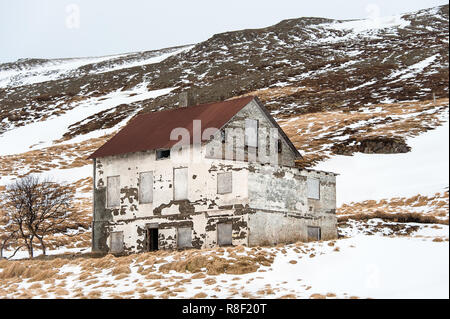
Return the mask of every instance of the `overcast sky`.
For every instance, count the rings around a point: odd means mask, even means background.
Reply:
[[[310,16],[343,19],[365,18],[371,14],[385,16],[398,14],[449,3],[441,0],[269,0],[145,0],[0,0],[0,62],[14,61],[20,58],[45,58],[95,56],[156,49],[173,46],[200,42],[217,33],[248,28],[258,28],[272,25],[284,19]]]

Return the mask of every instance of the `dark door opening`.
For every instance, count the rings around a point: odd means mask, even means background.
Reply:
[[[321,229],[320,227],[316,227],[308,226],[307,229],[308,241],[317,241],[321,240]]]
[[[158,229],[156,228],[148,228],[147,231],[147,250],[150,251],[154,251],[158,250]]]

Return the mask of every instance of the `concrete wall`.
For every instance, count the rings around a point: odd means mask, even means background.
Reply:
[[[313,226],[321,227],[322,240],[337,238],[337,221],[335,213],[336,203],[336,174],[311,170],[304,170],[296,168],[253,165],[249,175],[249,208],[256,210],[256,214],[250,215],[248,225],[250,230],[249,245],[259,245],[301,241],[307,241],[307,226]],[[307,178],[318,178],[320,187],[320,199],[308,199]]]

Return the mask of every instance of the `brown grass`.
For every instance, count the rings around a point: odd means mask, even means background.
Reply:
[[[370,107],[372,112],[363,113],[358,111],[334,111],[302,114],[280,120],[279,124],[293,142],[296,147],[302,150],[303,160],[298,163],[304,167],[311,166],[330,157],[333,145],[341,142],[342,136],[348,139],[360,140],[373,137],[410,137],[418,135],[442,124],[443,120],[440,118],[440,114],[448,109],[448,98],[436,100],[436,104],[431,100],[425,101],[374,105]],[[359,123],[357,130],[350,126]],[[294,92],[293,88],[288,90],[290,92]],[[428,112],[435,109],[434,113]],[[395,117],[399,114],[403,117]]]
[[[203,281],[206,285],[211,285],[216,284],[216,280],[213,278],[208,278]]]
[[[401,222],[405,223],[408,222],[425,223],[442,224],[448,225],[449,207],[449,191],[437,193],[433,196],[417,195],[407,198],[403,197],[399,198],[383,199],[378,201],[370,200],[349,204],[345,204],[338,208],[337,213],[340,222],[345,222],[349,219],[360,220],[365,220],[373,218],[380,218],[386,221]],[[416,212],[418,209],[422,209],[423,213]]]
[[[395,222],[402,223],[414,223],[437,224],[443,224],[448,225],[448,220],[444,221],[430,215],[430,216],[417,213],[395,213],[391,214],[380,211],[373,212],[375,213],[366,214],[358,213],[353,215],[339,216],[338,218],[338,222],[345,222],[349,220],[349,219],[362,221],[366,221],[370,219],[379,218],[385,221]]]
[[[198,293],[191,298],[194,299],[203,299],[209,296],[205,293],[201,292],[202,293]]]
[[[258,252],[257,254],[246,256],[239,256],[235,255],[235,252],[242,251],[243,247],[228,248],[231,259],[225,259],[216,255],[204,256],[202,252],[193,250],[180,255],[175,255],[174,262],[164,264],[158,270],[164,273],[167,273],[172,270],[183,273],[186,272],[194,273],[202,271],[205,268],[208,275],[215,275],[224,273],[231,274],[242,274],[256,272],[260,265],[270,265],[273,261],[273,257],[267,256],[267,254],[263,252]]]

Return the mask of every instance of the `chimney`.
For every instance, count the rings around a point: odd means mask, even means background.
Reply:
[[[179,96],[179,107],[186,107],[195,105],[196,103],[194,95],[192,91],[183,91],[185,92],[181,92]]]

